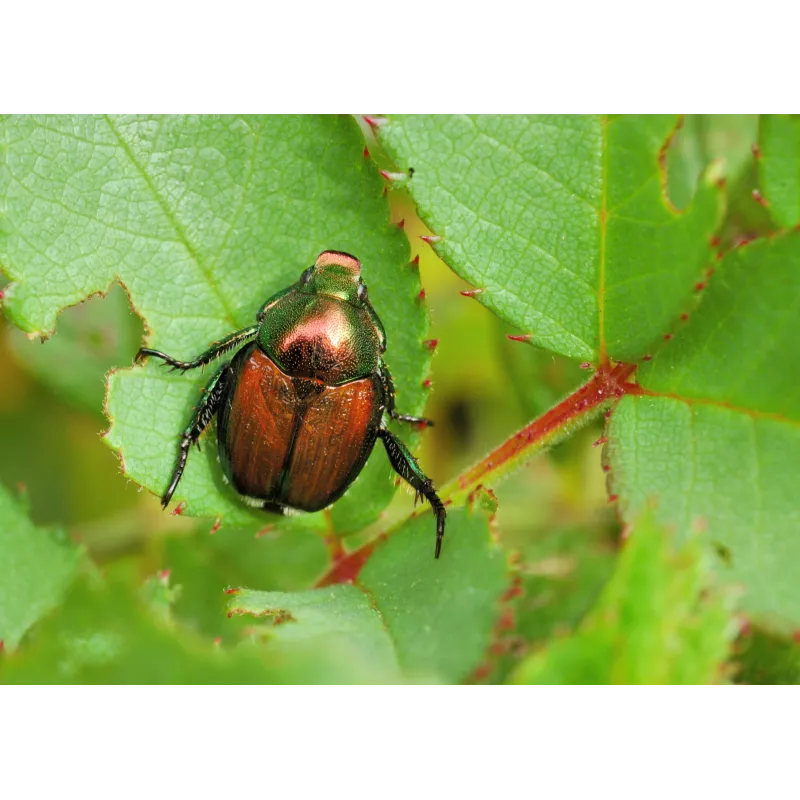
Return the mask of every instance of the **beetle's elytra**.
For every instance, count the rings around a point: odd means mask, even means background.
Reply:
[[[433,424],[428,420],[397,413],[392,378],[382,358],[386,348],[385,330],[369,301],[358,259],[346,253],[325,250],[296,283],[271,297],[260,309],[255,324],[225,337],[191,362],[180,361],[159,351],[143,347],[136,357],[157,356],[174,369],[185,371],[199,367],[238,347],[234,357],[214,374],[181,437],[178,459],[161,506],[166,507],[180,481],[191,445],[196,443],[213,416],[218,413],[217,437],[220,462],[227,480],[248,503],[281,514],[290,509],[317,511],[336,501],[358,476],[379,437],[396,472],[432,505],[436,518],[435,557],[439,557],[447,512],[432,485],[404,444],[384,426],[384,415],[403,422]]]

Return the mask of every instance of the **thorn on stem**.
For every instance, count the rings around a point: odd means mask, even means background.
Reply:
[[[506,334],[506,336],[509,340],[517,342],[530,342],[533,337],[532,334],[514,335],[510,334]]]
[[[171,515],[174,516],[180,516],[186,510],[186,505],[185,501],[182,501],[172,510]]]

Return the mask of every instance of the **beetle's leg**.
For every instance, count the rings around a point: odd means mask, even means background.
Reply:
[[[403,443],[396,436],[386,429],[379,429],[378,434],[384,445],[393,468],[416,492],[415,502],[421,497],[425,497],[431,505],[436,517],[436,532],[435,558],[439,558],[445,526],[446,510],[435,490],[432,482],[421,470],[416,460]]]
[[[395,406],[395,390],[392,377],[385,363],[381,361],[378,371],[383,384],[386,400],[386,411],[390,418],[402,422],[424,425],[429,427],[435,425],[432,420],[425,418],[397,413]]]
[[[215,374],[205,389],[205,394],[202,401],[194,410],[189,424],[183,432],[181,438],[179,455],[168,487],[162,498],[161,504],[162,508],[166,508],[182,476],[186,463],[189,450],[192,444],[196,444],[199,450],[199,437],[218,409],[226,390],[230,374],[229,364],[225,363]]]
[[[254,337],[258,330],[258,325],[253,325],[232,334],[216,342],[207,350],[192,361],[180,361],[162,352],[148,348],[141,348],[134,359],[138,362],[147,356],[154,356],[160,358],[171,367],[170,371],[179,370],[184,372],[207,364],[224,353]]]

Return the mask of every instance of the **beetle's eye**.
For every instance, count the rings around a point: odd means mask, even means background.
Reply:
[[[310,282],[313,272],[313,267],[309,267],[302,273],[300,281],[301,285],[305,286]]]
[[[367,286],[361,281],[358,286],[357,292],[357,296],[358,300],[363,302],[367,300],[368,295]]]

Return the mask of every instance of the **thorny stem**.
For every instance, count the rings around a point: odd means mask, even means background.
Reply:
[[[441,493],[444,501],[459,504],[479,485],[493,482],[504,477],[521,463],[553,446],[603,412],[610,403],[624,394],[639,390],[637,385],[627,383],[627,379],[635,369],[633,365],[619,364],[612,368],[608,366],[600,367],[590,380],[561,402],[508,439],[478,463],[442,488]]]
[[[446,506],[462,504],[477,487],[500,480],[522,463],[546,450],[607,409],[609,405],[626,394],[636,394],[641,391],[638,385],[627,381],[635,370],[635,365],[621,363],[614,366],[602,363],[590,380],[561,402],[517,432],[475,465],[444,486],[439,493]],[[393,524],[378,537],[335,562],[329,572],[318,582],[319,586],[354,580],[374,549],[379,539],[388,536],[418,512],[414,512]]]

